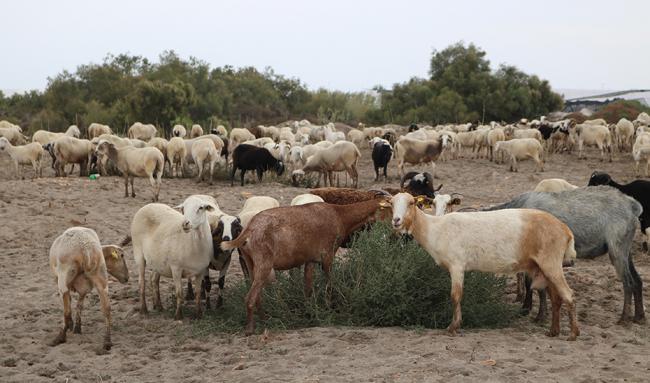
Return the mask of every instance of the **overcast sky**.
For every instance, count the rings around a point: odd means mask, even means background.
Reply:
[[[416,1],[338,0],[316,1],[148,1],[41,1],[4,1],[0,7],[3,23],[0,39],[3,55],[0,61],[0,89],[44,89],[48,77],[81,64],[101,62],[107,53],[130,53],[154,59],[164,50],[174,50],[184,57],[194,56],[216,66],[222,65],[272,67],[279,73],[300,78],[312,89],[320,87],[350,91],[365,90],[379,84],[387,87],[415,76],[426,76],[431,52],[461,40],[475,43],[486,51],[493,67],[504,62],[549,80],[554,88],[605,89],[650,88],[650,1],[554,1]]]

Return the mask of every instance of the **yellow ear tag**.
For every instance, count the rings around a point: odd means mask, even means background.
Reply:
[[[390,205],[387,202],[383,201],[379,203],[379,206],[383,208],[387,207]]]
[[[119,257],[118,253],[114,250],[111,252],[111,256],[116,259],[119,259]]]
[[[417,197],[416,201],[419,203],[422,203],[424,200],[424,198],[422,197]]]

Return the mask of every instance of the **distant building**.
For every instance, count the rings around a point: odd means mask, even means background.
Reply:
[[[649,106],[650,104],[650,90],[638,89],[634,90],[617,91],[594,93],[587,95],[582,95],[578,97],[568,98],[565,95],[565,107],[564,112],[583,112],[584,115],[588,110],[592,113],[598,110],[604,106],[615,101],[622,100],[628,100],[637,101],[644,105]]]

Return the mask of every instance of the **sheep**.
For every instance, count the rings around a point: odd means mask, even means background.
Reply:
[[[87,131],[88,135],[88,139],[91,140],[96,137],[98,137],[104,134],[113,134],[111,128],[107,125],[102,124],[98,123],[92,123],[88,126]]]
[[[280,131],[277,127],[273,126],[265,127],[263,131],[263,136],[266,137],[271,138],[274,142],[278,142],[280,139]]]
[[[384,134],[384,129],[379,127],[370,127],[366,128],[363,128],[364,139],[366,140],[370,140],[374,137],[382,137]]]
[[[113,143],[117,147],[133,146],[132,140],[127,138],[123,138],[110,134],[103,134],[97,137],[96,137],[91,140],[91,153],[98,154],[96,151],[97,145],[102,141],[107,141]],[[107,175],[108,157],[99,154],[97,158],[97,166],[98,170],[101,175]]]
[[[621,322],[627,322],[630,318],[630,304],[633,294],[635,303],[635,321],[641,321],[645,317],[642,299],[642,282],[634,266],[630,252],[637,225],[637,220],[643,209],[638,202],[609,186],[594,186],[556,193],[530,192],[519,195],[509,202],[483,209],[487,211],[506,209],[537,209],[550,213],[566,224],[574,234],[577,258],[589,259],[608,254],[619,278],[623,282],[624,304]],[[543,319],[545,310],[545,294],[540,290],[540,309],[537,319]],[[529,310],[533,303],[530,289],[526,294],[524,308]]]
[[[36,131],[32,137],[32,142],[37,142],[43,145],[53,142],[59,138],[66,136],[70,137],[79,138],[80,134],[79,129],[75,125],[71,125],[65,133],[53,132],[42,130]]]
[[[340,141],[327,148],[320,150],[308,157],[306,162],[302,169],[296,170],[292,173],[292,181],[294,185],[297,185],[302,177],[309,172],[319,172],[319,178],[317,188],[320,183],[320,175],[322,175],[324,180],[325,186],[327,186],[327,179],[328,175],[330,186],[333,186],[333,172],[346,171],[348,175],[352,178],[354,188],[358,187],[358,177],[357,164],[361,154],[359,150],[353,143],[345,141]]]
[[[228,132],[226,128],[222,125],[218,125],[216,128],[212,128],[211,131],[212,134],[215,134],[219,136],[223,139],[224,138],[228,138]]]
[[[649,175],[648,170],[650,166],[650,145],[634,145],[632,152],[633,158],[635,161],[635,176],[638,177],[639,175],[639,165],[642,160],[646,161],[645,175],[646,179]]]
[[[351,129],[347,134],[347,140],[353,143],[358,147],[360,148],[363,143],[364,139],[364,135],[363,132],[357,129]]]
[[[254,331],[253,309],[257,307],[258,315],[263,316],[261,297],[261,290],[269,282],[275,270],[286,270],[305,265],[304,291],[306,296],[311,296],[314,265],[320,263],[325,276],[328,301],[331,294],[330,274],[334,256],[340,244],[354,231],[373,220],[381,199],[375,199],[351,205],[334,205],[326,203],[313,203],[304,205],[274,208],[258,213],[239,236],[234,241],[221,242],[221,248],[228,251],[237,248],[252,281],[246,300],[247,322],[245,329],[245,335],[251,335]]]
[[[650,238],[650,182],[643,180],[636,180],[626,184],[619,184],[614,181],[609,174],[596,171],[591,174],[588,184],[589,186],[604,185],[614,187],[624,194],[634,198],[642,207],[642,211],[639,216],[640,228],[641,232],[644,236],[643,247],[644,251],[648,252],[648,242]]]
[[[579,158],[586,158],[583,152],[583,146],[597,146],[601,153],[601,161],[604,160],[605,151],[607,151],[609,156],[609,162],[612,162],[612,139],[610,131],[607,126],[592,124],[583,124],[579,125],[576,125],[575,132],[578,138],[578,142]]]
[[[81,137],[81,133],[79,129],[76,125],[70,125],[67,130],[66,129],[65,135],[77,138],[79,138]]]
[[[280,206],[279,202],[274,198],[266,196],[254,196],[247,199],[237,216],[240,220],[242,227],[246,228],[253,217],[262,211],[278,207]]]
[[[436,197],[436,193],[442,188],[442,184],[436,189],[433,185],[434,178],[430,173],[426,172],[421,173],[415,172],[409,172],[401,178],[400,185],[400,190],[408,193],[414,196],[425,196],[432,199]]]
[[[134,139],[128,139],[131,145],[129,146],[132,146],[136,148],[144,148],[148,146],[146,141],[141,140],[136,138]],[[153,139],[154,138],[150,139],[153,140]]]
[[[487,133],[487,145],[490,162],[491,161],[498,163],[500,162],[495,155],[496,150],[495,149],[497,141],[505,141],[505,134],[502,128],[494,128]],[[501,158],[501,162],[504,160]]]
[[[462,148],[470,148],[474,149],[475,145],[475,132],[471,131],[465,132],[461,131],[456,133],[455,141],[456,141],[459,154]],[[473,157],[474,152],[471,156]]]
[[[195,138],[205,135],[201,126],[197,124],[193,124],[190,130],[190,138]]]
[[[649,114],[645,112],[641,112],[633,122],[635,126],[635,127],[642,126],[650,126],[650,116]]]
[[[404,174],[404,164],[409,163],[413,165],[429,162],[432,169],[432,174],[435,178],[435,163],[442,151],[442,139],[425,141],[409,139],[410,138],[401,137],[395,145],[395,157],[397,161],[398,173],[401,178]]]
[[[0,120],[0,129],[9,128],[16,130],[21,133],[23,132],[21,127],[6,120]]]
[[[533,191],[538,192],[555,192],[555,193],[564,191],[577,189],[579,187],[570,183],[563,179],[557,178],[552,178],[550,179],[545,179],[539,182]]]
[[[148,141],[157,135],[157,130],[155,126],[151,124],[143,124],[139,122],[136,122],[128,129],[127,136],[130,139],[138,139],[144,141]]]
[[[375,181],[379,181],[379,169],[383,167],[383,174],[385,179],[387,179],[387,170],[388,164],[393,154],[393,149],[391,145],[383,142],[380,142],[375,144],[373,148],[372,155],[373,164],[376,176]]]
[[[275,141],[269,137],[263,137],[252,140],[248,140],[243,142],[243,144],[251,145],[254,146],[259,147],[263,147],[268,144],[275,144]]]
[[[21,173],[19,165],[31,164],[35,173],[34,177],[42,177],[42,167],[41,163],[44,150],[40,144],[35,142],[20,146],[14,146],[6,137],[0,137],[0,152],[7,152],[14,164],[15,173],[17,178],[21,179]]]
[[[161,185],[162,174],[164,167],[164,155],[155,147],[137,148],[127,146],[120,148],[107,141],[102,141],[97,147],[96,152],[109,158],[123,175],[125,186],[125,197],[128,197],[128,184],[130,178],[131,186],[131,197],[135,198],[134,181],[134,177],[148,177],[152,187],[153,197],[153,202],[158,201]]]
[[[607,126],[607,122],[603,119],[601,118],[597,118],[599,119],[586,120],[582,123],[584,124],[589,125],[594,125]]]
[[[185,127],[183,125],[177,124],[172,128],[172,136],[175,137],[183,138],[187,135],[187,131]]]
[[[236,147],[243,142],[256,139],[254,135],[246,129],[240,128],[233,128],[230,133],[230,144],[229,149],[232,154]]]
[[[192,145],[191,154],[194,162],[197,166],[198,169],[197,184],[202,180],[204,165],[209,164],[210,168],[209,179],[209,184],[213,185],[214,168],[216,163],[220,158],[220,153],[215,146],[213,141],[209,138],[198,138]]]
[[[335,131],[333,127],[334,124],[331,123],[323,127],[323,131],[325,139],[330,142],[335,143],[339,141],[345,141],[345,134],[342,132]]]
[[[507,141],[501,141],[497,142],[494,149],[498,155],[502,151],[506,153],[510,158],[511,163],[510,166],[510,171],[517,172],[518,168],[517,160],[523,160],[531,157],[536,163],[536,171],[544,172],[544,163],[541,157],[543,150],[541,143],[537,139],[531,138],[518,138]]]
[[[580,333],[577,322],[573,294],[564,277],[562,263],[576,258],[573,233],[566,225],[550,214],[541,211],[522,209],[487,212],[454,213],[441,216],[430,216],[416,208],[414,197],[406,193],[401,193],[392,197],[389,205],[394,213],[392,223],[395,231],[411,235],[432,257],[436,263],[449,271],[451,279],[451,298],[454,312],[452,321],[447,330],[451,335],[455,335],[462,322],[461,306],[464,272],[473,270],[497,273],[525,271],[534,276],[534,289],[549,287],[553,306],[551,327],[548,335],[554,337],[559,335],[560,308],[563,302],[567,305],[571,330],[570,341],[576,340]],[[497,226],[501,230],[492,230]]]
[[[11,126],[9,127],[0,127],[0,136],[5,138],[13,145],[23,145],[27,143],[28,139],[21,133],[20,127],[16,126]]]
[[[279,141],[286,141],[290,143],[291,143],[295,142],[296,138],[292,131],[290,127],[284,127],[280,129],[279,137]]]
[[[79,139],[69,136],[64,135],[54,141],[54,145],[53,149],[56,159],[56,175],[66,177],[65,165],[69,163],[75,164],[78,163],[80,168],[79,177],[86,176],[88,172],[88,167],[92,151],[92,145],[89,140]]]
[[[247,170],[254,170],[257,172],[258,180],[261,183],[264,172],[271,169],[275,170],[277,175],[280,176],[284,173],[284,165],[282,161],[275,159],[267,149],[245,144],[240,144],[233,152],[232,158],[233,162],[231,172],[231,186],[234,185],[235,170],[240,169],[241,186],[244,186],[244,175]]]
[[[324,202],[323,198],[317,195],[311,194],[300,194],[293,198],[290,204],[290,206],[302,205],[310,203],[323,202]]]
[[[620,151],[628,150],[632,144],[632,140],[635,131],[633,123],[625,118],[621,118],[615,126],[615,134],[617,146]]]
[[[49,250],[49,263],[57,284],[58,290],[63,302],[64,316],[64,325],[55,339],[49,343],[52,347],[66,342],[67,331],[71,330],[76,334],[81,334],[81,314],[86,294],[95,288],[99,296],[101,307],[106,323],[103,345],[104,350],[111,350],[111,321],[110,302],[108,292],[108,274],[112,275],[121,283],[127,283],[129,277],[123,251],[120,247],[112,245],[102,246],[95,231],[91,229],[82,227],[70,227],[55,239]],[[71,297],[71,291],[79,293],[74,326],[72,320]]]
[[[442,142],[442,152],[439,158],[442,162],[447,160],[447,153],[450,153],[450,157],[453,159],[457,159],[460,148],[460,144],[456,138],[456,133],[452,131],[442,131],[440,134],[440,139]]]
[[[179,170],[182,177],[185,167],[185,159],[187,155],[187,151],[186,146],[183,139],[179,137],[172,137],[169,142],[167,146],[167,152],[168,158],[170,162],[170,173],[172,178],[176,173],[176,177],[179,177]]]
[[[187,139],[183,140],[186,147],[186,151],[185,164],[193,164],[194,160],[192,156],[192,146],[196,140],[204,138],[208,138],[212,140],[218,152],[221,153],[224,151],[225,143],[219,136],[213,134],[209,134],[195,138]]]
[[[171,168],[171,164],[168,157],[167,152],[167,147],[169,143],[170,142],[161,137],[154,137],[145,144],[147,144],[146,146],[158,148],[156,149],[160,150],[162,154],[163,152],[164,159],[166,164],[169,163]]]
[[[195,285],[199,287],[213,256],[213,248],[211,232],[207,214],[216,208],[213,204],[195,196],[190,196],[181,204],[176,207],[180,212],[166,205],[157,203],[147,204],[136,212],[131,223],[130,235],[122,243],[133,242],[133,253],[138,270],[140,303],[142,316],[148,314],[145,296],[145,268],[149,267],[153,272],[153,303],[154,309],[162,311],[163,309],[160,297],[159,284],[160,276],[171,277],[175,286],[176,298],[175,320],[182,319],[182,277],[194,278]],[[200,294],[196,294],[196,316],[200,317],[202,313]]]

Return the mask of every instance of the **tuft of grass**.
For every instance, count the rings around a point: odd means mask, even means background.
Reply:
[[[332,272],[332,295],[331,304],[326,300],[325,281],[318,268],[314,280],[314,294],[306,299],[303,293],[303,269],[296,269],[285,272],[276,272],[277,281],[263,290],[263,306],[270,319],[261,322],[256,316],[257,328],[288,329],[318,326],[397,326],[408,328],[445,328],[452,319],[452,310],[450,298],[450,278],[447,271],[437,266],[429,254],[414,241],[396,236],[387,224],[379,223],[356,237],[349,252],[335,260]],[[507,303],[505,297],[506,278],[485,273],[471,272],[465,274],[464,293],[462,304],[464,328],[490,328],[507,326],[517,315],[516,305]],[[196,335],[211,332],[239,332],[245,324],[245,309],[244,300],[250,284],[242,279],[228,286],[224,295],[224,307],[210,311],[202,320],[194,322],[193,331]]]

